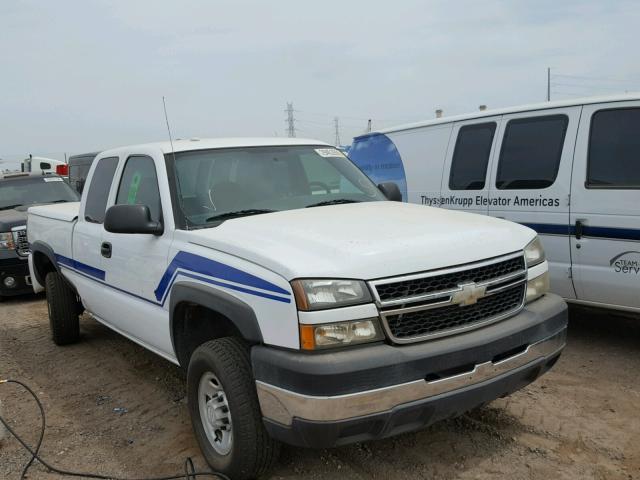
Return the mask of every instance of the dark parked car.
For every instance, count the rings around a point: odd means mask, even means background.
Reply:
[[[77,192],[81,194],[90,168],[93,161],[99,152],[93,152],[91,153],[81,154],[72,156],[68,158],[69,179],[69,183]]]
[[[26,229],[27,209],[32,205],[78,201],[78,195],[59,175],[37,173],[32,173],[0,174],[0,301],[3,297],[33,292],[29,276],[28,263],[29,246]]]

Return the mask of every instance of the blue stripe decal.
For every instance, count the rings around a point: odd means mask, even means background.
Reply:
[[[188,277],[206,282],[211,284],[228,288],[253,295],[285,303],[289,303],[291,302],[290,298],[280,297],[257,291],[251,290],[241,287],[234,285],[224,283],[220,282],[194,274],[186,272],[179,272],[179,274]],[[163,305],[167,298],[162,303]]]
[[[59,265],[72,270],[86,278],[91,279],[105,286],[158,306],[163,306],[167,299],[172,285],[179,275],[202,281],[210,284],[285,303],[291,303],[290,293],[274,284],[248,273],[212,260],[196,255],[181,251],[176,255],[164,274],[155,292],[157,301],[148,299],[105,282],[105,271],[61,255],[56,254],[56,259]],[[283,297],[256,290],[254,288],[288,296]],[[234,282],[243,285],[235,285],[223,282],[226,281]],[[202,275],[216,277],[217,279],[208,278]]]
[[[571,235],[571,228],[567,225],[551,224],[529,223],[522,223],[522,225],[526,226],[532,229],[541,234],[567,235]]]
[[[114,286],[102,281],[98,280],[94,277],[85,274],[80,271],[67,266],[67,265],[62,264],[63,267],[68,268],[80,275],[101,284],[106,287],[110,288],[138,299],[153,304],[151,305],[162,306],[158,303],[133,293]]]
[[[602,227],[583,225],[583,237],[601,238],[623,240],[640,240],[640,230],[632,229],[609,227]],[[545,224],[533,223],[523,223],[521,224],[533,229],[540,234],[565,235],[570,235],[575,236],[576,230],[574,225]]]
[[[168,292],[173,281],[174,275],[177,270],[181,269],[204,275],[222,280],[244,285],[250,287],[289,296],[290,293],[274,284],[248,273],[235,268],[201,256],[186,252],[180,251],[176,255],[171,262],[160,281],[160,282],[154,293],[158,301],[162,300]]]
[[[58,263],[66,266],[83,273],[88,276],[104,281],[105,279],[105,271],[96,268],[78,261],[72,259],[58,254],[56,254],[56,258]]]
[[[597,227],[584,225],[583,228],[583,236],[602,238],[621,239],[628,240],[640,240],[640,230],[609,227]]]

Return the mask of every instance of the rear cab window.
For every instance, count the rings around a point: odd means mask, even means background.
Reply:
[[[601,110],[592,115],[588,152],[586,188],[615,189],[640,189],[640,108],[626,108],[620,109]]]
[[[88,190],[85,205],[84,217],[87,222],[103,224],[110,189],[119,160],[118,157],[107,157],[99,160],[93,173],[91,181]]]
[[[496,187],[501,190],[520,189],[542,189],[550,187],[555,181],[558,173],[568,122],[568,117],[562,114],[510,120],[506,127],[501,149],[496,179]]]

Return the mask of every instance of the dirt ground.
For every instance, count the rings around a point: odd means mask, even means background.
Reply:
[[[417,479],[479,479],[498,478],[521,479],[640,479],[640,321],[576,310],[572,311],[568,345],[563,356],[551,372],[520,392],[456,419],[439,423],[424,431],[375,442],[317,451],[285,447],[272,478]],[[41,454],[52,463],[63,468],[134,477],[180,473],[185,457],[192,457],[198,467],[205,466],[193,436],[185,402],[184,379],[178,368],[86,317],[82,321],[82,342],[65,348],[55,347],[49,337],[46,305],[42,297],[28,297],[0,303],[0,378],[16,378],[29,384],[39,393],[47,411],[48,428]],[[35,404],[14,385],[0,385],[3,414],[32,443],[37,437],[39,421]],[[12,438],[0,442],[0,479],[17,479],[28,456]],[[30,478],[58,478],[37,465],[30,472]]]

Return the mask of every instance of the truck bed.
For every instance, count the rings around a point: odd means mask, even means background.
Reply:
[[[72,237],[73,229],[79,215],[80,202],[70,202],[57,204],[32,207],[28,209],[27,230],[28,239],[31,244],[36,239],[46,242],[53,249],[56,254],[72,257]]]

